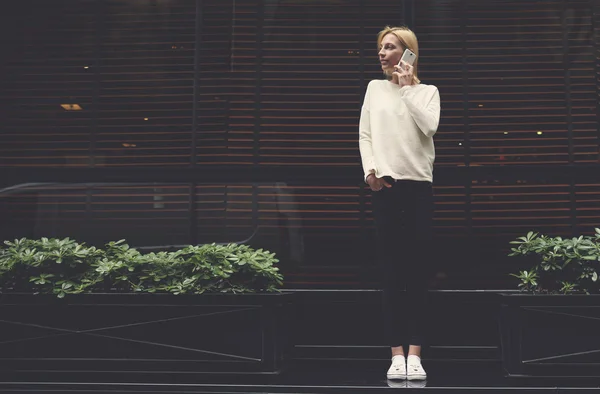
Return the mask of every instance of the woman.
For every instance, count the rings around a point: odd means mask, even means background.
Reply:
[[[388,379],[422,380],[427,378],[420,359],[426,318],[427,274],[430,269],[433,207],[432,176],[435,153],[433,137],[437,130],[440,116],[440,99],[438,90],[435,86],[422,84],[418,77],[418,42],[414,33],[406,27],[387,27],[379,33],[377,41],[381,67],[387,78],[383,80],[373,80],[368,85],[361,113],[359,131],[359,145],[365,179],[373,192],[372,199],[378,242],[377,250],[383,269],[383,304],[386,341],[391,348],[392,362],[387,374]],[[414,64],[399,63],[403,53],[408,48],[417,55]],[[405,288],[407,300],[402,304],[400,297]],[[403,345],[409,345],[406,359]]]

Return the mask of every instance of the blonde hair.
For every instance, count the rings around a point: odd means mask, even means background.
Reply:
[[[386,26],[383,30],[378,33],[377,40],[377,50],[381,50],[381,44],[384,37],[388,34],[393,34],[399,41],[403,50],[408,49],[412,51],[416,56],[413,68],[414,79],[416,83],[420,83],[418,76],[418,71],[419,51],[417,38],[414,32],[405,26],[394,27]],[[386,71],[387,76],[388,71]]]

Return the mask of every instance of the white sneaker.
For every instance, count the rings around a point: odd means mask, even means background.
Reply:
[[[408,380],[425,380],[427,377],[426,373],[422,366],[420,357],[413,355],[409,355],[407,359],[407,376],[406,374]]]
[[[402,355],[397,355],[392,357],[392,363],[390,367],[387,372],[387,379],[399,379],[403,380],[407,378],[406,367],[406,358]]]

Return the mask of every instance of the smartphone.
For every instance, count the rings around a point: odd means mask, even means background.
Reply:
[[[399,63],[398,62],[398,66],[400,66],[402,61],[403,61],[412,66],[414,63],[416,59],[416,55],[410,50],[407,47],[404,52]]]

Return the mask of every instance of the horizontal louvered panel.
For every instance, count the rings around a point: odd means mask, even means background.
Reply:
[[[199,242],[247,242],[254,246],[266,248],[277,253],[281,261],[282,269],[286,269],[291,273],[298,264],[315,267],[334,266],[356,266],[360,260],[356,258],[360,252],[360,203],[357,197],[359,187],[291,186],[281,182],[276,184],[240,185],[221,186],[217,185],[198,186],[196,190],[196,211]]]
[[[594,228],[600,228],[600,184],[597,183],[593,184],[576,184],[575,187],[576,209],[576,219],[579,230],[585,233],[593,233]]]
[[[76,186],[71,186],[66,184],[58,186],[49,186],[29,187],[20,191],[16,191],[8,196],[3,197],[1,200],[10,211],[11,218],[17,223],[24,223],[28,226],[36,226],[36,223],[52,227],[61,227],[60,223],[56,223],[57,220],[61,222],[75,221],[79,223],[84,220],[85,215],[89,208],[87,201],[87,194],[86,190]]]
[[[570,83],[573,138],[574,162],[598,162],[598,151],[599,143],[597,106],[598,98],[598,88],[596,82],[596,59],[594,51],[592,11],[589,0],[581,0],[577,1],[569,1],[566,16],[566,23],[568,31],[568,36]]]
[[[434,220],[433,224],[436,237],[440,238],[447,238],[464,237],[467,230],[467,216],[466,191],[464,186],[442,186],[434,184],[433,190],[434,198]],[[366,187],[365,191],[366,196],[365,211],[371,220],[373,217],[373,211],[370,188]],[[372,220],[367,225],[371,232],[375,230],[375,224]]]
[[[467,216],[466,191],[464,186],[434,186],[434,231],[438,236],[455,238],[457,237],[464,238],[467,227]]]
[[[2,232],[8,237],[69,237],[95,244],[101,244],[109,240],[126,239],[133,246],[156,246],[174,244],[185,244],[190,242],[189,225],[189,198],[190,188],[186,185],[137,185],[133,184],[111,185],[94,184],[87,185],[51,184],[23,188],[2,196],[0,202],[4,210],[3,221],[6,225]]]
[[[559,233],[570,234],[571,218],[569,184],[554,184],[539,182],[516,182],[507,183],[491,180],[479,180],[473,182],[471,190],[471,207],[473,228],[478,236],[490,236],[494,237],[520,235],[529,231],[538,231],[551,234]]]
[[[386,26],[406,25],[405,18],[410,16],[403,15],[403,6],[402,2],[390,0],[384,0],[373,2],[363,2],[363,6],[360,10],[360,22],[364,27],[364,35],[362,36],[364,52],[363,56],[364,68],[364,76],[365,86],[371,80],[384,78],[379,60],[377,44],[377,34]],[[363,93],[365,92],[361,92],[361,98]]]
[[[101,220],[142,219],[160,219],[161,217],[170,218],[175,216],[186,217],[189,209],[189,188],[185,186],[162,185],[148,186],[126,186],[96,187],[91,189],[91,203],[93,216]]]
[[[21,43],[20,47],[12,46],[13,52],[5,53],[6,66],[3,70],[1,95],[7,108],[3,111],[2,128],[0,132],[0,165],[32,167],[46,165],[69,166],[84,166],[89,164],[90,144],[90,128],[92,124],[92,106],[94,87],[94,73],[89,67],[94,61],[96,27],[92,1],[69,2],[40,2],[24,1],[21,12],[35,8],[35,12],[27,12],[27,16],[17,15],[23,23],[5,34],[14,35],[14,40]],[[77,104],[84,110],[78,111],[66,111],[60,104]]]
[[[202,2],[202,23],[199,59],[199,80],[197,124],[197,163],[202,164],[249,164],[255,161],[254,147],[256,118],[256,87],[259,82],[256,72],[257,52],[259,37],[259,1],[224,1],[211,0]]]
[[[115,1],[102,2],[102,9],[104,13],[103,28],[100,38],[100,88],[98,104],[98,132],[96,138],[96,165],[107,166],[141,165],[145,166],[166,165],[188,165],[190,161],[192,134],[192,122],[195,34],[195,3],[186,1],[170,0],[153,5]]]
[[[360,22],[358,0],[345,2],[345,8],[325,3],[317,5],[313,3],[279,3],[264,23],[265,32],[262,47],[260,138],[260,163],[268,165],[291,165],[295,164],[330,165],[352,164],[357,162],[357,127],[361,93],[358,88],[360,61],[359,49],[360,31],[356,26]]]
[[[434,138],[436,149],[436,165],[440,166],[449,165],[464,165],[466,161],[465,147],[464,143],[466,127],[465,123],[463,75],[463,39],[461,29],[461,5],[457,2],[442,2],[430,0],[422,0],[415,3],[415,32],[419,41],[419,76],[423,84],[431,84],[437,86],[440,94],[441,104],[441,116],[438,131]]]
[[[478,281],[479,276],[484,276],[486,271],[499,284],[511,272],[516,272],[523,268],[520,261],[509,257],[511,246],[510,242],[532,231],[551,236],[571,237],[572,233],[572,213],[570,199],[570,189],[568,184],[556,184],[540,182],[515,182],[509,183],[492,180],[477,180],[472,183],[471,195],[472,236],[462,240],[466,250],[464,263],[472,271],[479,272],[483,269],[484,273],[475,274],[473,280]]]
[[[593,3],[593,8],[592,12],[593,18],[592,22],[593,28],[592,34],[594,47],[592,52],[595,63],[595,77],[593,80],[595,88],[596,88],[594,96],[596,103],[596,121],[592,123],[590,135],[585,144],[580,144],[585,146],[586,154],[585,158],[592,162],[600,162],[600,125],[598,121],[600,118],[600,5],[597,1]],[[580,150],[582,149],[576,143],[576,147]],[[592,131],[596,129],[596,134]]]
[[[363,91],[361,82],[381,77],[374,46],[376,32],[392,18],[401,23],[401,6],[388,0],[362,5],[358,0],[348,1],[335,18],[323,12],[340,4],[275,3],[264,6],[259,2],[202,1],[199,48],[195,42],[195,3],[172,0],[155,5],[117,2],[60,2],[44,11],[53,16],[40,25],[40,15],[27,19],[26,31],[36,25],[39,34],[28,35],[20,58],[13,53],[7,71],[14,81],[2,84],[12,101],[5,113],[11,118],[2,132],[4,164],[21,165],[89,165],[90,144],[98,165],[186,165],[190,163],[194,50],[198,49],[197,163],[242,163],[330,165],[357,165],[356,122]],[[442,98],[442,123],[436,139],[438,166],[464,164],[466,119],[470,124],[470,160],[473,164],[564,163],[568,158],[567,89],[570,93],[574,161],[594,162],[598,152],[596,89],[593,82],[595,67],[591,38],[591,2],[584,0],[570,1],[564,11],[561,2],[468,2],[453,1],[442,3],[424,0],[415,4],[415,27],[421,42],[421,76],[424,82],[438,85]],[[563,29],[567,31],[570,88],[564,88]],[[77,101],[84,111],[66,111],[56,105],[64,101]],[[463,81],[463,46],[465,50],[467,80]],[[314,40],[315,33],[328,40]],[[521,43],[525,40],[533,42],[525,48]]]
[[[0,212],[2,224],[0,228],[0,240],[6,240],[18,239],[23,237],[34,238],[46,237],[75,238],[90,241],[86,236],[87,225],[92,224],[86,220],[88,208],[86,192],[80,188],[66,185],[60,188],[48,187],[29,188],[25,190],[17,191],[9,195],[0,196]]]
[[[189,187],[185,185],[144,185],[125,185],[93,187],[90,191],[90,215],[93,225],[92,234],[104,240],[111,239],[126,239],[133,246],[154,246],[189,243]]]
[[[337,266],[354,266],[360,264],[360,257],[365,251],[361,236],[359,186],[295,186],[282,183],[273,185],[263,185],[258,187],[258,219],[261,232],[271,240],[278,243],[278,247],[282,250],[282,256],[286,256],[287,266],[291,264],[299,264],[316,267]]]
[[[206,185],[196,187],[196,209],[199,242],[239,242],[246,241],[252,245],[267,248],[279,254],[283,268],[289,268],[300,264],[314,266],[330,266],[337,265],[352,266],[358,264],[357,255],[360,251],[360,202],[358,198],[358,187],[301,186],[292,186],[282,182],[277,184],[237,185]]]
[[[375,46],[376,33],[384,26],[401,24],[403,4],[397,1],[275,2],[202,0],[199,42],[195,43],[196,3],[173,0],[157,2],[84,1],[36,2],[24,0],[23,24],[15,33],[25,44],[8,46],[2,75],[3,123],[0,133],[0,164],[32,167],[96,165],[117,166],[187,166],[192,160],[200,164],[308,165],[326,174],[333,166],[358,171],[357,123],[364,88],[369,80],[382,78]],[[442,100],[442,121],[436,138],[436,166],[567,163],[571,159],[581,163],[598,161],[598,31],[600,11],[597,5],[592,16],[592,1],[441,1],[415,0],[414,27],[421,45],[420,75],[423,82],[438,85]],[[129,185],[89,188],[65,185],[0,198],[2,236],[68,236],[93,242],[125,237],[134,245],[186,244],[195,236],[198,243],[242,241],[254,235],[257,246],[270,248],[279,253],[288,279],[334,286],[357,286],[362,279],[356,270],[373,268],[374,258],[365,247],[375,242],[369,191],[358,180],[345,186],[330,186],[322,180],[306,187],[293,184],[232,184],[223,178],[223,184],[195,186],[195,201],[190,201],[190,184]],[[469,188],[447,176],[435,188],[436,251],[444,262],[448,255],[460,256],[464,264],[446,268],[455,274],[482,265],[473,278],[505,262],[510,239],[532,230],[569,237],[573,231],[588,231],[598,225],[597,184],[577,184],[573,191],[567,184],[517,183],[478,180]],[[65,111],[59,104],[79,104],[83,111]],[[289,179],[303,178],[297,168],[290,167]],[[198,78],[197,103],[193,102],[194,77]],[[570,55],[568,64],[563,61],[565,47]],[[194,69],[196,49],[200,67]]]
[[[567,163],[569,159],[568,142],[567,109],[561,21],[561,10],[563,2],[546,2],[543,8],[532,2],[509,1],[505,2],[470,2],[467,12],[466,53],[468,64],[469,111],[471,150],[471,163],[483,164]]]
[[[252,237],[256,230],[253,220],[253,199],[254,191],[252,185],[239,184],[241,185],[202,185],[196,187],[196,197],[194,208],[197,219],[196,223],[198,243],[218,243],[242,242]]]
[[[196,187],[195,215],[197,221],[198,243],[249,241],[254,246],[267,248],[278,253],[289,285],[317,285],[362,286],[368,277],[355,276],[354,270],[368,269],[372,275],[376,258],[365,245],[375,245],[374,233],[368,207],[366,221],[361,221],[360,186],[350,187],[319,185],[301,186],[279,183],[275,184],[203,185]],[[84,241],[97,244],[113,239],[125,238],[134,246],[159,246],[190,243],[189,185],[102,185],[92,186],[59,185],[31,188],[0,198],[0,209],[4,225],[1,233],[4,239],[25,236],[69,236]],[[496,181],[478,181],[472,185],[471,191],[474,238],[467,238],[465,191],[463,187],[439,186],[435,187],[436,205],[436,252],[438,268],[456,280],[467,274],[474,278],[480,277],[476,262],[484,261],[489,274],[502,269],[510,240],[531,230],[556,235],[571,236],[568,185],[519,183],[503,184]],[[576,186],[578,225],[588,233],[598,222],[598,184],[581,184]],[[460,265],[448,266],[443,264],[447,255],[462,255]],[[337,270],[338,280],[321,273],[327,267]],[[364,202],[371,201],[366,193]]]
[[[197,145],[197,160],[199,164],[207,163],[212,164],[216,163],[225,164],[240,164],[236,159],[240,157],[247,156],[251,163],[253,142],[251,130],[248,138],[244,139],[245,143],[238,152],[235,149],[235,140],[239,141],[239,135],[236,139],[232,134],[230,127],[230,109],[229,102],[225,100],[215,99],[214,100],[202,102],[200,108],[197,113],[198,118]]]
[[[355,232],[360,226],[360,209],[359,188],[350,186],[346,187],[336,186],[314,186],[310,187],[288,186],[283,183],[272,187],[264,186],[259,188],[259,203],[258,210],[261,227],[267,227],[278,226],[278,220],[285,218],[294,222],[293,226],[323,237],[337,236],[344,232]]]

